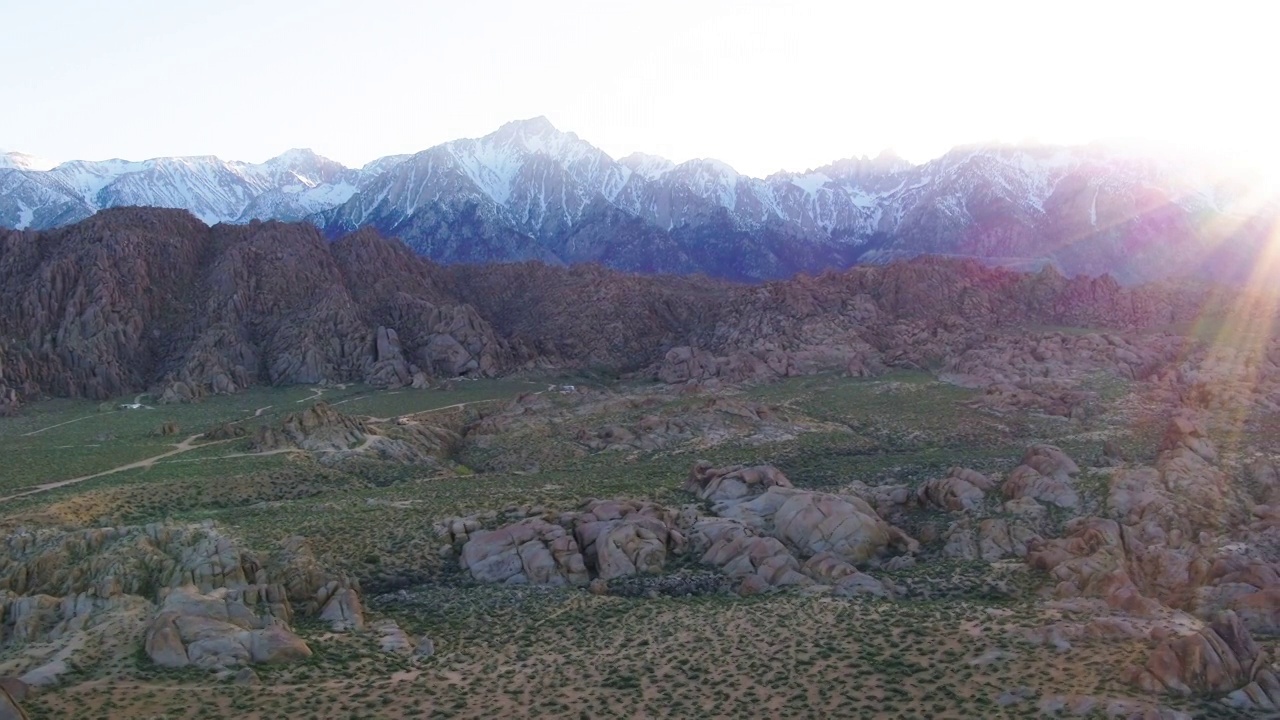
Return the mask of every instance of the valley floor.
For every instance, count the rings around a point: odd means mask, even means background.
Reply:
[[[963,513],[915,505],[893,521],[920,542],[917,562],[866,570],[895,591],[892,597],[833,597],[822,585],[785,587],[757,595],[737,591],[738,581],[690,554],[670,556],[661,574],[618,578],[587,588],[482,584],[463,570],[441,527],[463,517],[491,530],[512,521],[578,511],[589,498],[622,498],[676,508],[710,506],[684,487],[694,462],[775,466],[799,489],[849,493],[851,488],[906,487],[909,492],[959,466],[996,478],[1009,474],[1030,445],[1052,443],[1077,462],[1078,511],[1050,508],[1034,522],[1041,537],[1063,537],[1073,517],[1106,510],[1111,473],[1103,456],[1104,444],[1134,466],[1155,464],[1169,412],[1134,383],[1101,377],[1086,382],[1088,412],[1072,419],[1026,410],[994,410],[981,402],[983,394],[918,373],[897,372],[869,380],[819,374],[762,386],[687,393],[670,386],[578,376],[455,381],[440,389],[381,391],[362,386],[258,388],[189,405],[149,405],[147,396],[97,404],[62,399],[35,404],[0,422],[0,532],[11,548],[0,566],[0,610],[24,592],[57,598],[24,615],[0,613],[0,675],[55,676],[22,703],[30,718],[158,718],[827,717],[960,718],[1036,717],[1051,712],[1116,716],[1184,712],[1196,717],[1246,717],[1211,694],[1149,695],[1124,679],[1160,645],[1160,634],[1094,634],[1089,624],[1120,611],[1054,596],[1055,579],[1020,559],[955,558],[945,547]],[[133,561],[128,547],[64,539],[96,528],[214,528],[256,565],[270,567],[295,538],[305,541],[314,571],[359,588],[363,606],[359,629],[341,628],[294,600],[292,628],[312,652],[299,662],[255,664],[252,672],[160,667],[148,656],[149,624],[162,597],[155,571]],[[1280,455],[1280,419],[1261,412],[1217,437],[1223,473],[1242,476],[1249,457]],[[102,603],[98,593],[88,620],[74,624],[58,603],[82,583],[128,585],[136,574],[139,605]],[[994,491],[968,512],[976,518],[1011,518]],[[68,548],[37,563],[34,552],[60,543]],[[398,632],[419,651],[387,648]],[[318,442],[315,422],[342,429]],[[1276,639],[1258,635],[1260,648],[1274,654]]]

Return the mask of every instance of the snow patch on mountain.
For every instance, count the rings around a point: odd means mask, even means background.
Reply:
[[[800,188],[808,195],[814,195],[828,183],[832,180],[824,173],[816,172],[810,174],[792,177],[790,182]]]
[[[15,225],[15,229],[20,230],[24,230],[29,227],[34,217],[34,210],[22,202],[18,201],[18,217]]]

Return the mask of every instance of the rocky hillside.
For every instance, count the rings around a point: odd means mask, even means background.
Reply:
[[[164,401],[189,400],[208,393],[231,393],[254,382],[278,384],[360,380],[383,386],[422,384],[428,375],[492,374],[513,368],[517,354],[472,308],[451,303],[434,287],[433,270],[401,245],[359,234],[331,245],[309,224],[258,223],[208,227],[186,212],[149,209],[121,209],[104,212],[82,223],[45,233],[7,233],[0,239],[0,294],[11,309],[0,323],[0,396],[9,402],[41,394],[103,398],[150,389]]]
[[[46,229],[85,219],[99,209],[124,206],[185,208],[206,223],[309,219],[333,239],[367,226],[401,238],[419,254],[444,263],[539,259],[555,264],[595,262],[626,271],[706,274],[729,279],[774,279],[810,271],[933,254],[973,258],[999,266],[1032,269],[1053,265],[1066,275],[1110,273],[1124,283],[1188,276],[1231,281],[1246,279],[1280,213],[1276,198],[1259,196],[1246,180],[1201,167],[1104,147],[966,146],[918,166],[891,155],[841,160],[817,169],[753,179],[716,160],[697,159],[679,164],[640,153],[616,160],[576,135],[559,130],[543,117],[506,124],[487,136],[444,143],[415,154],[385,157],[354,170],[305,150],[293,150],[260,164],[229,162],[213,157],[161,158],[144,161],[67,162],[45,171],[37,161],[14,152],[0,160],[0,227]]]
[[[0,400],[7,408],[43,395],[104,399],[147,390],[164,402],[188,401],[210,393],[233,393],[247,385],[361,381],[384,387],[421,385],[440,377],[497,375],[536,365],[648,372],[680,380],[725,373],[740,379],[835,369],[861,373],[884,367],[934,367],[985,343],[988,331],[1015,324],[1148,328],[1187,320],[1224,301],[1202,286],[1160,284],[1129,289],[1110,279],[1065,278],[1050,268],[1033,275],[986,267],[975,262],[932,258],[750,286],[693,277],[628,275],[596,266],[557,267],[539,263],[439,266],[416,256],[404,245],[365,229],[330,243],[312,225],[271,222],[209,227],[183,211],[135,208],[104,211],[81,223],[50,231],[0,233],[0,302],[16,310],[0,316]]]

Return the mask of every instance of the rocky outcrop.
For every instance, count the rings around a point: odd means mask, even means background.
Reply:
[[[286,415],[277,426],[261,425],[251,439],[250,446],[256,452],[268,452],[294,448],[315,454],[322,464],[331,465],[358,458],[372,459],[399,464],[421,464],[437,466],[461,443],[461,436],[454,429],[406,420],[402,423],[375,425],[370,421],[342,414],[325,402],[319,401],[303,411]]]
[[[884,369],[880,353],[865,341],[857,340],[854,335],[848,341],[791,351],[776,349],[758,349],[737,351],[724,356],[716,356],[706,351],[686,346],[670,349],[651,370],[657,379],[668,384],[687,384],[713,386],[718,383],[741,383],[766,382],[792,376],[812,374],[820,371],[839,370],[858,377],[867,376]]]
[[[332,588],[326,586],[322,591],[328,598],[324,600],[318,619],[329,624],[335,632],[363,629],[365,624],[363,607],[358,593],[350,587],[339,587],[335,581]]]
[[[1111,520],[1090,517],[1071,520],[1063,527],[1064,537],[1030,543],[1026,560],[1034,568],[1047,572],[1056,584],[1055,593],[1058,597],[1074,597],[1083,596],[1104,598],[1111,606],[1142,612],[1154,606],[1154,601],[1144,598],[1130,576],[1121,525]]]
[[[776,468],[769,466],[734,466],[715,468],[704,460],[695,464],[686,480],[684,487],[686,491],[695,493],[699,498],[713,502],[721,502],[737,500],[762,493],[773,487],[789,488],[793,487],[789,479]]]
[[[921,484],[917,491],[917,499],[921,504],[943,510],[954,512],[962,512],[976,509],[981,506],[985,498],[984,490],[991,489],[992,484],[989,479],[974,471],[953,467],[947,477],[928,480]]]
[[[1142,379],[1176,359],[1187,343],[1184,339],[1172,336],[1135,338],[1116,333],[1033,333],[988,336],[984,342],[965,351],[948,361],[944,374],[989,389],[979,404],[994,408],[1032,410],[1065,417],[1078,417],[1092,398],[1053,378],[1070,378],[1095,373],[1130,379]]]
[[[663,573],[672,557],[687,553],[738,581],[742,594],[753,594],[780,587],[823,583],[840,595],[870,594],[886,597],[892,593],[881,582],[857,570],[856,565],[875,565],[891,552],[917,552],[918,544],[904,533],[882,521],[871,507],[859,499],[796,489],[782,473],[772,466],[714,468],[700,461],[686,478],[686,488],[714,504],[712,516],[704,516],[695,505],[679,511],[651,503],[619,500],[589,500],[576,512],[560,514],[553,524],[542,517],[529,517],[493,530],[483,530],[475,519],[459,518],[437,525],[438,535],[449,542],[444,550],[461,547],[460,564],[476,581],[587,586],[604,593],[610,580]]]
[[[817,424],[811,421],[790,421],[763,404],[714,396],[701,406],[645,415],[637,422],[624,425],[612,423],[593,431],[582,428],[574,439],[590,450],[601,451],[656,451],[688,444],[702,447],[721,443],[730,439],[744,438],[753,444],[782,439],[812,430]],[[583,402],[580,407],[584,410],[595,404]],[[635,401],[640,406],[644,401]]]
[[[741,580],[740,592],[745,590],[745,594],[756,594],[770,588],[812,584],[813,580],[801,573],[800,563],[784,544],[775,538],[758,535],[755,530],[737,520],[722,518],[704,518],[697,521],[690,530],[691,549],[702,562],[719,568],[729,577]]]
[[[1103,370],[1162,382],[1173,373],[1205,402],[1222,403],[1234,391],[1185,360],[1186,341],[1172,336],[999,332],[1003,329],[1039,324],[1132,329],[1164,325],[1219,310],[1231,299],[1174,286],[1125,289],[1108,280],[1019,273],[934,257],[744,287],[701,278],[627,276],[595,267],[556,268],[532,264],[437,267],[368,229],[328,244],[312,225],[270,222],[208,227],[181,211],[123,207],[101,213],[76,225],[37,234],[0,233],[0,301],[17,311],[0,318],[0,408],[10,413],[20,402],[44,394],[104,399],[151,388],[160,402],[193,402],[207,395],[238,392],[249,385],[362,381],[379,387],[424,386],[432,377],[489,376],[532,365],[599,366],[643,373],[673,383],[754,382],[831,370],[862,376],[888,369],[944,365],[944,377],[970,386],[990,387],[1014,405],[1073,417],[1089,402],[1052,383]],[[1230,358],[1246,373],[1250,358]]]
[[[394,620],[382,619],[373,623],[371,628],[378,636],[379,645],[382,652],[386,653],[423,658],[429,657],[434,654],[434,642],[427,636],[416,638],[403,630]]]
[[[682,554],[685,548],[685,536],[675,527],[676,513],[652,504],[609,501],[594,501],[588,503],[583,514],[576,518],[574,533],[588,568],[599,578],[605,580],[641,574],[658,574],[664,570],[668,554]]]
[[[691,470],[683,487],[703,499],[713,502],[712,510],[721,519],[734,520],[756,536],[766,536],[781,542],[803,559],[825,553],[852,565],[875,564],[892,553],[915,553],[919,544],[900,530],[886,523],[869,504],[860,498],[796,489],[783,473],[771,466],[712,468],[709,463],[699,462]],[[742,540],[740,544],[761,545],[754,541]],[[718,528],[717,533],[730,531]]]
[[[882,581],[868,574],[858,571],[854,566],[829,551],[813,555],[805,562],[802,568],[804,574],[817,582],[832,586],[833,596],[850,597],[863,595],[884,598],[893,598],[893,593]]]
[[[1079,467],[1058,448],[1048,445],[1036,445],[1029,449],[1023,458],[1021,464],[1012,471],[1002,485],[1002,492],[1006,499],[1015,500],[1027,498],[1069,509],[1074,508],[1079,504],[1079,497],[1072,483],[1071,476],[1079,472]]]
[[[303,411],[287,415],[281,422],[279,427],[264,425],[260,427],[252,443],[253,450],[260,452],[292,447],[314,452],[334,452],[345,451],[364,442],[372,433],[366,421],[344,415],[323,401],[319,401]]]
[[[288,629],[297,616],[317,617],[341,630],[359,628],[363,622],[358,583],[318,562],[304,538],[288,538],[268,555],[255,554],[208,522],[197,525],[156,524],[64,532],[51,530],[10,534],[0,563],[0,649],[11,643],[50,643],[61,650],[45,665],[28,669],[26,682],[41,685],[58,683],[86,635],[128,638],[145,629],[144,636],[136,638],[154,662],[171,667],[227,667],[238,664],[294,661],[310,654],[306,644]]]
[[[943,556],[966,560],[980,559],[991,562],[1007,558],[1026,558],[1029,549],[1042,539],[1033,528],[1024,523],[1003,518],[986,518],[974,524],[968,517],[955,523],[947,530],[944,540]]]
[[[491,583],[586,586],[590,580],[585,561],[573,534],[562,526],[537,518],[531,518],[490,531],[479,530],[470,533],[461,551],[460,564],[477,581]]]
[[[1129,671],[1127,680],[1147,692],[1186,695],[1196,693],[1226,694],[1246,686],[1251,688],[1236,696],[1237,702],[1247,697],[1252,701],[1270,701],[1269,692],[1263,688],[1262,683],[1273,686],[1276,677],[1265,663],[1265,658],[1250,634],[1234,613],[1227,613],[1197,632],[1171,638],[1163,642],[1153,651],[1144,666]]]
[[[1136,512],[1143,518],[1164,514],[1168,511],[1161,507],[1159,495],[1166,497],[1173,505],[1179,518],[1172,526],[1169,522],[1161,523],[1166,532],[1179,528],[1186,534],[1215,529],[1222,525],[1228,500],[1232,495],[1228,479],[1214,464],[1217,459],[1217,450],[1209,440],[1203,424],[1188,415],[1180,415],[1172,419],[1166,431],[1156,463],[1160,481],[1156,501],[1152,504],[1135,503],[1130,509],[1130,517]],[[1145,501],[1149,495],[1143,494],[1141,498]]]
[[[747,500],[730,500],[717,503],[712,510],[722,517],[738,520],[762,534],[777,538],[804,557],[823,552],[829,552],[851,564],[862,565],[876,562],[892,553],[914,552],[919,548],[914,540],[882,520],[872,507],[860,499],[775,485],[762,494]]]
[[[445,547],[460,549],[460,564],[476,581],[520,584],[585,586],[592,580],[603,583],[619,578],[658,574],[664,571],[670,556],[683,554],[688,546],[685,535],[678,526],[679,512],[652,503],[616,500],[589,500],[576,512],[562,513],[553,523],[540,516],[526,517],[493,530],[484,530],[475,518],[460,518],[444,522],[437,527],[437,533],[451,544]]]
[[[304,641],[270,616],[261,617],[238,600],[228,600],[226,591],[204,594],[192,585],[171,590],[147,631],[144,643],[145,651],[152,661],[164,667],[178,668],[190,665],[202,668],[221,668],[252,663],[268,664],[294,662],[310,657],[311,651]]]
[[[0,300],[18,310],[0,321],[0,407],[42,394],[105,399],[154,387],[158,403],[193,402],[209,394],[236,393],[249,385],[361,381],[385,387],[425,383],[426,376],[493,375],[514,365],[514,353],[471,308],[462,307],[436,287],[446,282],[399,244],[367,233],[330,246],[314,227],[270,222],[208,227],[184,212],[151,208],[121,208],[34,238],[5,235],[0,246]]]

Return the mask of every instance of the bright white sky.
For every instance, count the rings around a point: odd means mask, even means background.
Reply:
[[[306,147],[353,166],[386,154],[417,151],[447,140],[486,134],[508,120],[543,115],[617,157],[639,150],[679,160],[714,156],[752,175],[814,167],[838,158],[890,149],[921,162],[960,144],[990,140],[1076,143],[1124,138],[1204,152],[1280,172],[1276,20],[1267,2],[925,2],[582,1],[244,0],[0,0],[0,146],[56,160],[210,154],[258,162],[291,147]]]

